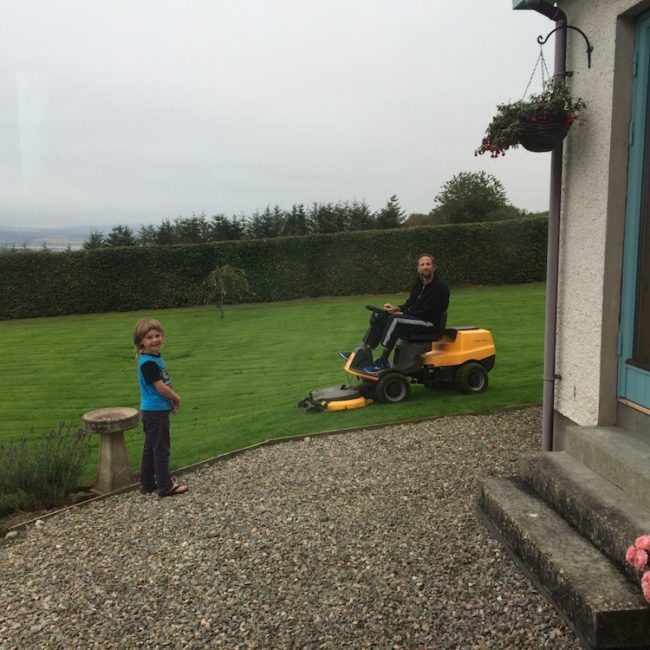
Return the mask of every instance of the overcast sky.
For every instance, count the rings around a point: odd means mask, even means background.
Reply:
[[[0,226],[51,226],[159,223],[163,219],[202,213],[249,214],[270,204],[290,209],[291,204],[361,199],[377,210],[395,193],[406,212],[429,212],[441,185],[459,171],[487,170],[501,180],[513,205],[531,210],[547,210],[549,154],[533,154],[520,149],[499,160],[473,156],[497,103],[521,98],[538,56],[537,35],[549,33],[554,23],[532,11],[513,11],[509,0],[60,0],[0,0]],[[552,37],[544,52],[552,71]],[[537,75],[532,89],[542,87]]]

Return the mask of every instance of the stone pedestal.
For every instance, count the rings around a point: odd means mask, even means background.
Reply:
[[[123,432],[138,425],[140,417],[136,409],[125,407],[114,407],[95,410],[87,413],[82,418],[86,429],[98,433],[100,437],[99,455],[96,482],[94,488],[96,492],[103,494],[127,486],[133,482],[134,476],[130,466]]]

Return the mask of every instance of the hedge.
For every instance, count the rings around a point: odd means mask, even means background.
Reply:
[[[0,319],[8,319],[77,313],[93,313],[186,306],[201,303],[196,287],[215,266],[229,264],[244,270],[252,290],[246,301],[271,301],[305,297],[395,292],[405,290],[413,279],[417,253],[428,251],[436,257],[440,274],[451,284],[507,284],[544,280],[545,274],[547,219],[536,217],[501,222],[405,228],[400,229],[176,246],[129,247],[60,252],[19,250],[0,252]]]

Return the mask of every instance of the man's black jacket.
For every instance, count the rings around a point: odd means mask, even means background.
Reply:
[[[408,298],[404,304],[399,306],[401,311],[409,316],[416,317],[434,324],[436,330],[441,329],[441,318],[443,314],[447,310],[449,302],[449,289],[445,282],[436,275],[430,283],[425,285],[419,276],[412,286],[410,294]]]

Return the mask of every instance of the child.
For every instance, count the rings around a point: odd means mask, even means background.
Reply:
[[[134,328],[133,339],[137,351],[138,373],[141,395],[141,414],[145,437],[140,474],[141,488],[144,493],[151,493],[157,490],[160,497],[171,496],[184,493],[188,490],[188,486],[172,480],[169,470],[170,436],[169,412],[177,413],[180,403],[180,399],[177,393],[172,389],[168,372],[160,352],[164,337],[164,330],[158,321],[149,318],[139,320]]]

